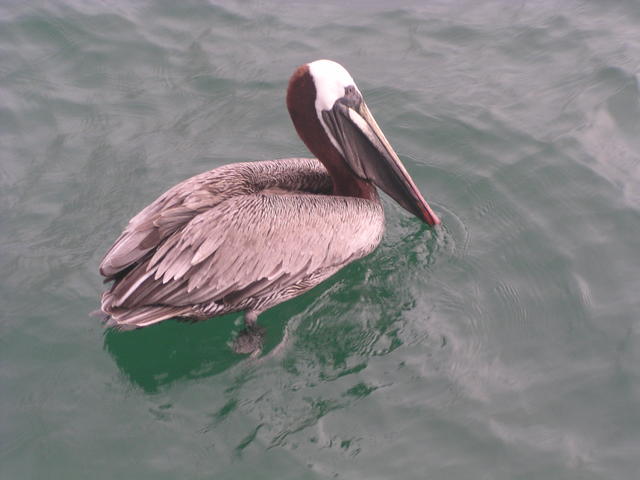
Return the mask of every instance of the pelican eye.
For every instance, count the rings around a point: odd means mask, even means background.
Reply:
[[[353,85],[348,85],[350,86],[345,87],[345,92],[343,96],[336,101],[339,102],[346,106],[355,110],[358,110],[363,100],[361,95],[358,91]]]

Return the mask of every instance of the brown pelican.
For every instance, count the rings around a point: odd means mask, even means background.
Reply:
[[[384,228],[384,216],[376,185],[407,210],[430,225],[441,222],[424,199],[374,119],[352,77],[340,64],[327,60],[319,60],[297,68],[289,81],[286,104],[297,133],[317,159],[295,158],[227,165],[190,178],[173,187],[131,219],[124,231],[107,253],[100,266],[100,273],[114,284],[102,296],[101,308],[111,325],[123,328],[148,326],[170,318],[183,317],[198,320],[238,311],[245,312],[246,331],[257,331],[256,321],[259,314],[270,307],[306,292],[351,262],[371,253],[380,242]],[[253,350],[256,345],[237,345],[237,351]]]

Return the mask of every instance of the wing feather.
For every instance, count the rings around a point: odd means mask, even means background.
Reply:
[[[234,197],[252,194],[271,188],[280,188],[290,191],[305,191],[317,193],[327,193],[331,187],[331,181],[324,167],[315,159],[292,158],[262,162],[242,163],[227,165],[193,177],[184,181],[170,189],[132,218],[124,231],[105,256],[100,266],[100,273],[108,279],[116,279],[149,255],[153,256],[155,263],[165,256],[169,249],[175,248],[175,244],[168,244],[168,239],[203,213]],[[196,263],[216,249],[216,240],[211,240],[197,257]],[[174,275],[184,274],[183,269],[177,266],[170,272]]]
[[[120,281],[115,283],[109,293],[111,307],[140,308],[152,305],[179,307],[217,302],[239,302],[264,293],[288,287],[306,277],[324,269],[340,267],[371,252],[380,240],[383,230],[383,213],[379,203],[358,198],[317,195],[301,195],[256,194],[233,197],[199,214],[180,230],[173,233],[155,253],[132,270]]]

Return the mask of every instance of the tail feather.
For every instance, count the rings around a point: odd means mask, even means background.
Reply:
[[[124,330],[129,329],[145,327],[172,318],[184,316],[192,312],[190,307],[149,306],[130,309],[110,309],[106,314],[107,316],[105,326]]]

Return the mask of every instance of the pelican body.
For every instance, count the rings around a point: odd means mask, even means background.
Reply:
[[[298,134],[317,159],[293,158],[226,165],[190,178],[171,188],[133,218],[101,262],[100,273],[113,284],[102,296],[101,308],[111,324],[121,328],[145,327],[176,316],[199,320],[233,312],[244,311],[247,328],[256,328],[257,316],[268,308],[306,292],[348,264],[371,253],[380,242],[384,229],[384,214],[376,187],[380,188],[407,210],[432,226],[441,222],[424,199],[372,116],[351,76],[341,65],[328,60],[320,60],[300,66],[291,77],[287,92],[287,107]]]

